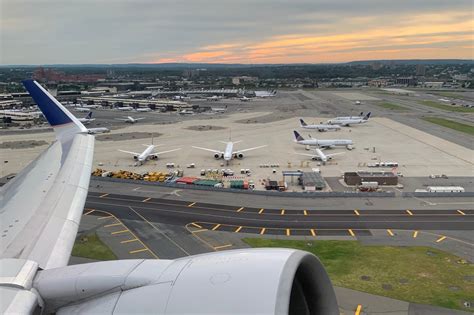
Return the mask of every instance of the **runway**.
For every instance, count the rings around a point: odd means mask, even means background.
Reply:
[[[397,210],[367,210],[361,209],[347,210],[327,209],[271,209],[256,207],[243,207],[237,204],[235,206],[156,198],[146,198],[138,196],[109,194],[90,192],[86,202],[86,208],[92,209],[105,210],[124,220],[143,220],[181,226],[186,226],[193,223],[198,226],[210,230],[262,234],[287,235],[306,235],[310,236],[319,235],[370,235],[370,229],[441,230],[474,230],[474,210],[470,209],[449,208],[432,210],[428,209],[420,210],[401,209]]]

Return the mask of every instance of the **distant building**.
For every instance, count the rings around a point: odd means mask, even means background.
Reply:
[[[417,84],[417,79],[413,77],[400,77],[395,80],[395,84],[399,85],[408,86],[416,86]]]
[[[429,88],[442,88],[444,84],[444,82],[423,82],[422,85],[422,87]]]
[[[425,76],[426,70],[426,69],[425,65],[419,64],[416,67],[416,75],[419,76]]]
[[[70,83],[83,82],[96,82],[99,80],[105,79],[105,76],[100,74],[79,74],[77,75],[69,74],[51,69],[40,67],[33,72],[33,78],[38,81],[47,82],[66,82]]]
[[[241,77],[233,77],[232,80],[232,84],[237,85],[238,85],[246,83],[251,83],[259,81],[257,77],[243,76],[239,76]]]
[[[380,87],[386,87],[389,83],[390,82],[386,79],[375,79],[368,81],[368,83],[369,86]]]
[[[398,185],[398,176],[391,172],[379,172],[359,171],[356,172],[348,172],[344,173],[344,182],[348,185],[360,185],[364,182],[376,182],[380,185]]]

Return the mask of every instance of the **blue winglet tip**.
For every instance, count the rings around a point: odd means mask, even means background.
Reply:
[[[53,96],[48,93],[38,84],[32,79],[24,80],[22,82],[24,86],[38,106],[50,124],[53,127],[70,123],[72,122],[71,118],[57,105]]]

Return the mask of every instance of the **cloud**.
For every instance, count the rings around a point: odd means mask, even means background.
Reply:
[[[405,56],[412,58],[431,58],[440,50],[440,57],[448,54],[435,43],[442,43],[451,49],[451,57],[471,58],[472,54],[468,51],[471,45],[464,43],[472,31],[472,2],[463,0],[451,1],[437,0],[399,1],[377,0],[294,0],[290,1],[274,0],[202,0],[198,1],[174,0],[68,0],[2,0],[0,23],[0,63],[5,64],[158,62],[232,62],[255,63],[278,62],[328,62],[353,60],[345,51],[370,51],[372,58],[385,58],[385,54]],[[407,48],[410,43],[424,44],[417,50]]]

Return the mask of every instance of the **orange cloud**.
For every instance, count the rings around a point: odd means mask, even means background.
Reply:
[[[229,62],[250,63],[300,63],[341,62],[365,59],[399,59],[422,58],[472,58],[472,52],[474,48],[472,32],[473,21],[470,14],[461,12],[445,12],[441,14],[430,14],[407,16],[403,16],[396,20],[385,23],[378,18],[355,18],[346,20],[338,28],[346,31],[320,35],[302,34],[292,34],[280,36],[274,36],[260,42],[246,43],[239,42],[233,43],[229,42],[201,47],[198,51],[179,55],[168,59],[173,61],[223,63]]]

